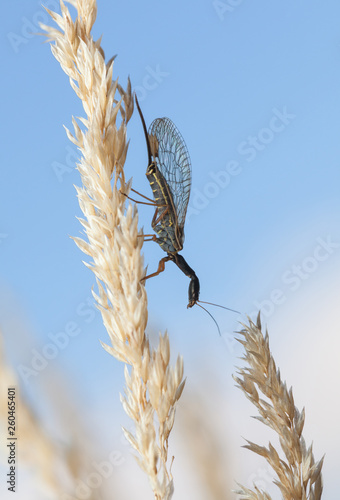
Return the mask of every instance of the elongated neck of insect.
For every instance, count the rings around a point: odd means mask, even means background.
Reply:
[[[188,265],[186,261],[181,255],[177,254],[175,254],[173,259],[176,264],[181,270],[182,272],[190,278],[193,279],[198,279],[193,269]]]

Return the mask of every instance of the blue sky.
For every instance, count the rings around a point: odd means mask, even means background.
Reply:
[[[201,280],[201,298],[239,310],[245,315],[262,309],[263,321],[268,324],[272,348],[283,375],[296,390],[300,407],[305,406],[308,417],[308,437],[315,442],[318,457],[326,451],[325,478],[325,498],[336,499],[336,444],[340,445],[335,421],[329,417],[340,409],[330,394],[338,388],[329,381],[339,379],[339,358],[333,358],[340,341],[337,319],[340,254],[340,172],[340,4],[336,0],[323,2],[213,1],[184,2],[136,1],[124,2],[99,2],[94,37],[102,35],[106,59],[117,53],[114,75],[124,85],[129,75],[137,93],[148,126],[155,117],[169,116],[185,139],[191,157],[193,178],[183,255]],[[98,338],[106,342],[106,334],[90,297],[94,276],[82,265],[83,256],[69,237],[82,231],[75,217],[80,215],[73,184],[79,185],[79,176],[74,167],[78,151],[67,139],[62,124],[71,127],[71,116],[84,113],[64,74],[41,37],[30,35],[49,19],[38,2],[18,0],[3,6],[0,50],[3,69],[1,137],[2,180],[0,184],[0,268],[1,320],[7,353],[15,368],[32,363],[32,349],[41,350],[58,331],[78,331],[43,371],[45,379],[62,370],[74,384],[84,404],[93,401],[90,418],[96,421],[98,413],[120,412],[117,395],[122,389],[122,367],[102,350]],[[189,380],[206,371],[224,379],[222,383],[236,406],[242,404],[230,376],[241,352],[231,338],[240,318],[224,310],[212,310],[223,333],[221,340],[211,319],[200,308],[186,309],[188,280],[170,261],[162,275],[147,282],[150,332],[169,330],[175,351],[184,355]],[[131,144],[125,168],[135,188],[150,197],[151,192],[145,177],[147,154],[139,116],[135,113],[128,129]],[[145,259],[151,273],[164,255],[156,244],[144,245]],[[31,400],[38,400],[41,374],[23,385]],[[140,208],[140,222],[149,233],[152,207]],[[104,383],[105,390],[114,397],[103,402],[97,386]],[[237,480],[246,480],[250,473],[246,468],[236,471]],[[235,420],[236,434],[247,434]],[[57,10],[56,0],[44,3]],[[242,452],[243,460],[249,460],[250,452]],[[246,405],[244,411],[254,415],[254,410]],[[124,417],[119,413],[117,428]]]

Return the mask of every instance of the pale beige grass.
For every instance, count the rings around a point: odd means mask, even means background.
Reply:
[[[281,450],[276,450],[270,442],[268,447],[258,445],[249,441],[245,447],[264,457],[276,474],[277,478],[274,482],[280,490],[284,500],[320,500],[322,492],[322,480],[321,471],[323,463],[323,458],[315,463],[311,444],[308,449],[302,434],[305,418],[305,413],[304,409],[300,412],[294,403],[292,388],[288,390],[285,382],[281,380],[280,372],[277,368],[269,347],[268,331],[263,336],[259,314],[256,324],[249,319],[249,325],[243,325],[244,329],[238,332],[244,337],[238,340],[244,347],[245,353],[243,359],[248,366],[239,370],[238,375],[235,379],[238,385],[247,397],[256,407],[260,415],[257,419],[275,431],[279,438]],[[261,492],[256,486],[253,491],[242,486],[238,492],[242,499],[254,500],[255,499],[267,500],[271,497],[265,492]]]
[[[95,274],[99,292],[93,293],[112,345],[103,345],[106,351],[125,364],[126,394],[121,398],[124,409],[135,424],[135,434],[125,431],[125,435],[137,453],[138,462],[148,476],[156,499],[170,499],[173,492],[173,481],[168,462],[168,440],[174,421],[176,404],[184,387],[183,376],[183,360],[179,357],[174,367],[170,366],[170,348],[168,335],[160,336],[158,347],[152,350],[145,334],[148,315],[146,290],[140,281],[145,275],[141,250],[143,242],[142,234],[138,229],[138,209],[130,205],[126,208],[126,197],[119,192],[129,193],[130,183],[125,181],[124,168],[128,147],[126,136],[126,128],[133,111],[133,99],[130,83],[125,90],[118,84],[118,80],[112,81],[113,58],[106,64],[100,38],[96,42],[91,35],[91,30],[96,17],[97,6],[95,0],[71,0],[71,4],[77,9],[77,16],[74,22],[65,4],[61,1],[61,15],[47,10],[59,28],[42,25],[51,44],[51,51],[69,78],[72,87],[82,102],[86,117],[79,119],[83,128],[73,119],[74,134],[67,130],[68,137],[80,150],[81,156],[78,168],[83,186],[77,188],[79,203],[84,216],[80,221],[84,229],[87,240],[74,238],[80,249],[93,260],[86,264]]]
[[[7,395],[8,388],[15,387],[15,419],[16,425],[15,434],[16,438],[17,464],[21,464],[29,470],[42,491],[56,497],[64,492],[55,473],[57,462],[57,456],[56,449],[52,441],[43,430],[39,421],[34,413],[21,394],[19,382],[16,374],[7,361],[5,355],[2,344],[2,335],[0,331],[0,422],[3,427],[2,436],[8,436],[7,425],[8,418]]]
[[[187,460],[190,462],[190,469],[194,469],[196,486],[201,489],[206,500],[230,500],[235,497],[232,493],[233,480],[231,474],[231,457],[229,456],[228,441],[229,436],[226,430],[230,428],[226,420],[226,415],[217,415],[216,409],[219,405],[208,392],[213,386],[216,396],[220,401],[221,393],[217,388],[218,384],[211,373],[207,373],[210,365],[206,365],[204,372],[205,382],[197,384],[200,392],[191,389],[186,392],[186,399],[181,405],[181,411],[177,423],[180,435],[184,444],[185,452],[188,456]]]
[[[8,436],[7,424],[8,420],[7,394],[8,388],[15,388],[15,430],[17,458],[18,484],[29,492],[33,491],[37,496],[42,495],[48,498],[73,498],[81,480],[86,482],[89,475],[93,472],[91,465],[93,458],[85,448],[84,443],[88,438],[76,414],[65,401],[69,387],[60,385],[54,396],[54,403],[58,406],[58,410],[67,420],[67,427],[62,429],[63,441],[47,428],[50,422],[43,422],[22,393],[21,385],[16,373],[11,367],[6,357],[2,342],[2,334],[0,330],[0,395],[0,414],[1,436]],[[51,380],[38,394],[40,400],[47,403],[48,397],[45,391],[51,391]],[[87,500],[94,500],[100,492],[100,487],[90,491]],[[29,481],[24,481],[24,472],[28,473]],[[20,333],[14,332],[20,338]],[[57,376],[57,382],[62,378]],[[4,456],[5,462],[8,456]]]

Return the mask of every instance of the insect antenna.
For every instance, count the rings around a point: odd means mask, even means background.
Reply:
[[[198,302],[203,303],[210,305],[211,305],[225,309],[238,314],[242,314],[238,311],[233,309],[220,305],[213,303],[208,302],[199,300]],[[198,303],[197,305],[199,305]]]
[[[201,308],[208,313],[208,314],[212,319],[215,323],[217,327],[219,335],[220,336],[221,336],[221,332],[219,326],[217,322],[210,312],[205,308],[202,306],[197,302],[196,301],[196,305],[197,305]]]

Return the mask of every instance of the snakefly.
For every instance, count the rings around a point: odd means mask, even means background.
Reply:
[[[192,307],[199,302],[200,285],[198,277],[183,257],[179,253],[183,248],[185,219],[189,200],[191,185],[191,164],[189,154],[185,143],[180,133],[172,121],[168,118],[157,118],[151,124],[147,132],[145,121],[136,95],[135,97],[146,140],[148,156],[148,164],[146,175],[153,192],[154,201],[142,195],[142,197],[150,201],[156,208],[151,225],[156,234],[150,235],[145,235],[145,241],[156,241],[167,254],[159,262],[157,271],[147,276],[143,280],[156,276],[164,271],[166,262],[170,260],[174,262],[184,274],[190,278],[188,293],[188,308]],[[200,305],[207,313],[212,316],[204,307]],[[133,192],[139,193],[131,188]]]

